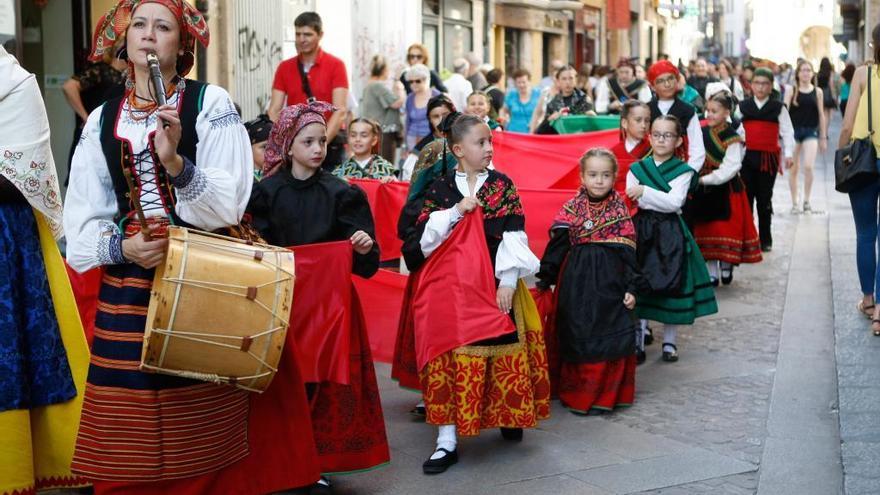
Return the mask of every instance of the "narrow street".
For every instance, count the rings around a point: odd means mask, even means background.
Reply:
[[[833,190],[833,150],[817,160],[812,215],[791,215],[787,175],[776,182],[773,250],[761,264],[738,268],[732,285],[717,289],[721,312],[679,333],[681,360],[676,364],[662,363],[658,343],[648,348],[648,361],[638,369],[636,404],[631,408],[600,417],[577,417],[555,403],[552,418],[526,434],[522,444],[506,444],[494,430],[459,443],[460,462],[440,477],[423,476],[420,465],[432,448],[437,430],[414,420],[407,412],[419,398],[389,380],[390,367],[379,364],[378,373],[392,451],[392,465],[374,472],[333,478],[337,493],[418,494],[462,493],[583,494],[831,494],[845,492],[852,495],[877,493],[880,483],[876,462],[880,459],[880,359],[876,359],[880,340],[870,335],[869,322],[854,310],[859,293],[854,260],[855,236],[847,197]],[[838,116],[830,133],[835,144],[840,122]]]

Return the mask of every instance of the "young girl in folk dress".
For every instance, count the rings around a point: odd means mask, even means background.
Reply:
[[[499,123],[490,116],[491,106],[489,95],[482,91],[475,91],[467,97],[467,107],[464,112],[467,114],[476,116],[482,119],[489,127],[491,131],[501,127]]]
[[[326,155],[326,125],[323,115],[335,107],[323,102],[287,106],[281,113],[272,130],[267,148],[264,179],[255,185],[247,209],[254,226],[268,243],[280,246],[293,246],[347,240],[351,242],[353,251],[352,273],[367,279],[377,272],[379,264],[379,251],[375,240],[373,219],[364,191],[322,170],[321,165]],[[349,351],[349,381],[348,385],[326,382],[307,385],[315,440],[322,473],[347,473],[365,470],[388,463],[390,457],[375,372],[365,329],[359,322],[358,302],[353,299]],[[329,480],[322,477],[311,493],[329,493]],[[300,349],[305,353],[314,349]]]
[[[621,124],[621,139],[611,150],[615,156],[618,164],[617,177],[615,181],[614,188],[624,201],[632,215],[636,210],[635,202],[625,195],[626,187],[626,179],[630,168],[633,163],[645,158],[651,154],[651,147],[648,136],[651,120],[651,111],[649,105],[637,99],[626,100],[620,110]],[[645,361],[644,345],[651,345],[653,341],[653,331],[648,325],[647,320],[642,320],[636,334],[636,357],[638,365]]]
[[[450,252],[445,244],[458,223],[471,221],[468,215],[479,215],[478,207],[482,208],[483,228],[476,231],[485,235],[485,244],[475,239],[475,246],[460,246],[459,249],[488,249],[497,290],[494,299],[502,313],[514,314],[515,330],[485,340],[471,341],[429,359],[419,372],[426,410],[426,423],[440,426],[436,449],[422,467],[426,474],[441,473],[458,460],[457,435],[474,436],[485,428],[500,428],[504,438],[515,441],[522,439],[522,428],[536,427],[537,421],[549,417],[549,382],[544,343],[536,308],[521,278],[537,272],[540,263],[528,248],[523,210],[516,188],[508,177],[488,168],[492,155],[492,133],[480,117],[465,115],[456,120],[448,135],[451,150],[459,162],[457,168],[436,179],[427,189],[422,209],[414,230],[404,243],[403,250],[408,259],[428,259],[420,275],[425,276],[427,268],[444,268],[431,263],[431,256],[444,256]],[[437,339],[450,328],[434,328],[430,324],[456,313],[455,294],[470,293],[481,274],[460,273],[449,277],[451,283],[430,293],[422,281],[416,289],[416,299],[427,294],[442,299],[441,310],[429,318],[414,318],[416,338]],[[457,320],[463,327],[474,324],[461,316]]]
[[[348,144],[353,154],[350,158],[335,168],[332,173],[339,178],[377,179],[386,182],[393,180],[395,171],[394,166],[378,154],[380,148],[381,128],[377,122],[371,119],[363,118],[358,118],[351,121],[348,130]]]
[[[712,281],[716,286],[719,278],[725,285],[731,283],[733,276],[733,267],[742,263],[756,263],[762,260],[759,240],[743,182],[739,175],[744,153],[744,140],[734,127],[739,127],[739,123],[733,124],[729,122],[730,112],[736,106],[733,97],[726,89],[709,95],[706,107],[707,125],[703,127],[703,136],[706,153],[705,163],[699,174],[699,185],[686,207],[686,215],[693,226],[694,237],[707,264]]]
[[[647,294],[639,294],[637,312],[640,318],[664,323],[663,361],[668,362],[678,361],[676,342],[677,325],[691,325],[696,318],[717,312],[717,306],[704,261],[695,242],[681,216],[681,208],[685,201],[694,170],[674,155],[676,147],[681,145],[682,126],[676,117],[668,115],[656,117],[652,124],[650,137],[653,155],[632,165],[627,178],[627,196],[636,201],[639,209],[634,218],[638,241],[637,254],[640,268],[651,288]]]
[[[638,330],[638,322],[633,311],[636,303],[635,293],[647,289],[637,267],[635,229],[622,196],[612,188],[617,172],[617,163],[612,152],[603,148],[596,148],[587,152],[580,160],[582,185],[577,195],[566,203],[555,217],[551,230],[551,238],[541,262],[538,287],[544,289],[556,284],[556,311],[553,325],[557,339],[552,342],[548,336],[548,347],[558,345],[562,361],[557,386],[561,402],[575,414],[601,413],[619,406],[629,406],[633,403],[636,361],[633,334]]]

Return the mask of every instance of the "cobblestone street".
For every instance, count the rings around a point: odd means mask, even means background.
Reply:
[[[846,197],[833,191],[833,151],[817,160],[813,215],[791,215],[787,177],[780,177],[775,189],[774,249],[761,264],[737,268],[733,284],[716,290],[721,312],[679,332],[680,361],[674,365],[660,361],[661,325],[656,330],[657,343],[648,348],[648,361],[638,369],[636,404],[604,417],[576,417],[554,402],[552,418],[526,434],[522,444],[505,444],[496,431],[485,431],[480,437],[459,442],[460,463],[439,477],[424,477],[419,466],[432,449],[437,430],[411,419],[407,412],[419,397],[398,387],[389,379],[390,367],[379,364],[378,371],[392,451],[392,465],[377,471],[333,479],[337,493],[413,494],[456,493],[650,494],[654,495],[784,493],[817,494],[842,493],[844,482],[839,440],[842,435],[847,494],[877,493],[880,488],[876,466],[880,396],[875,388],[879,365],[870,359],[866,346],[876,348],[880,341],[870,336],[866,322],[851,309],[859,295],[854,262],[854,235]],[[857,333],[858,346],[838,343],[837,358],[847,362],[838,367],[831,347],[831,320],[836,322],[838,340]],[[841,425],[837,417],[837,369],[841,376]],[[834,305],[829,301],[833,258]],[[799,369],[821,373],[817,380]],[[837,136],[838,120],[830,133]],[[811,318],[805,325],[799,318]]]

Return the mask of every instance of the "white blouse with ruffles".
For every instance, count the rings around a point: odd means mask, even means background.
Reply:
[[[516,286],[518,279],[537,273],[541,262],[531,251],[528,245],[528,238],[524,231],[503,232],[502,240],[497,251],[495,263],[495,275],[500,281],[500,286],[512,288]],[[463,217],[456,206],[447,209],[435,211],[430,214],[424,231],[420,239],[420,246],[425,258],[431,255],[449,236],[453,228]],[[462,172],[456,172],[455,180],[457,189],[464,197],[475,196],[488,178],[488,172],[482,172],[477,176],[477,180],[473,193],[469,191],[466,174]]]
[[[252,186],[252,151],[247,133],[228,93],[218,86],[208,85],[205,89],[202,107],[195,124],[198,139],[195,168],[192,178],[185,187],[176,188],[175,212],[183,221],[205,230],[214,230],[239,223],[249,200]],[[113,222],[118,210],[114,188],[100,141],[102,104],[90,114],[72,160],[71,172],[63,219],[67,242],[67,261],[74,270],[81,272],[100,266],[119,262],[111,254],[111,239],[121,234],[119,226]],[[156,129],[157,119],[155,113],[141,120],[137,111],[132,112],[127,101],[117,123],[117,135],[130,141],[138,173],[143,184],[140,197],[146,218],[166,216],[159,200],[153,161],[148,149],[148,135]],[[180,97],[175,93],[169,100],[169,104],[176,105]]]

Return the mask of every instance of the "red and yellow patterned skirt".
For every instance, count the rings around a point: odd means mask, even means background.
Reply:
[[[443,354],[430,361],[419,373],[427,415],[426,422],[437,425],[456,424],[459,436],[477,436],[481,429],[506,427],[511,428],[534,428],[538,421],[548,418],[550,413],[550,383],[543,332],[535,303],[524,283],[520,280],[514,299],[514,317],[518,334],[518,343],[494,346],[464,346]]]

